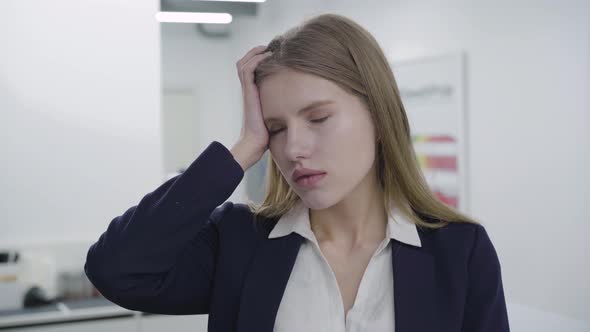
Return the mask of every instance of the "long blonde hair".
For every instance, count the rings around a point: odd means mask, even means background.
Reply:
[[[377,42],[369,32],[350,19],[336,14],[323,14],[307,20],[300,25],[273,39],[268,45],[266,51],[273,51],[272,55],[259,64],[255,72],[255,83],[260,87],[260,82],[270,75],[286,68],[318,76],[333,82],[350,93],[360,97],[370,111],[378,139],[376,146],[376,169],[379,182],[383,190],[383,207],[389,207],[392,201],[397,205],[402,213],[419,226],[433,229],[443,227],[452,222],[478,222],[439,201],[429,188],[419,167],[412,144],[408,120],[393,73],[385,56]],[[288,211],[298,202],[299,198],[281,174],[270,153],[266,177],[266,191],[264,200],[259,206],[250,201],[248,205],[255,217],[278,218]]]

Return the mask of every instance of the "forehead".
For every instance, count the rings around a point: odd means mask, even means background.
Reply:
[[[294,115],[305,109],[308,110],[333,103],[337,103],[347,97],[345,91],[332,82],[328,80],[315,75],[300,72],[288,69],[284,69],[265,78],[260,84],[259,89],[259,93],[262,110],[265,120],[282,118],[290,115]]]

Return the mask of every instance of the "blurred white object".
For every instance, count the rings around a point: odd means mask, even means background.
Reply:
[[[18,278],[20,283],[25,287],[25,290],[35,286],[38,286],[46,295],[48,300],[55,299],[58,294],[58,285],[57,270],[55,261],[51,256],[36,252],[35,253],[29,252],[23,252],[20,257]]]
[[[25,289],[18,279],[18,273],[19,267],[17,263],[11,262],[0,263],[0,310],[9,310],[22,308]]]

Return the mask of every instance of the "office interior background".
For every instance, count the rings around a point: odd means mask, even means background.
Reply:
[[[266,44],[275,36],[317,14],[332,12],[354,19],[374,35],[392,64],[412,63],[452,55],[461,58],[461,117],[463,132],[461,150],[462,209],[484,223],[499,256],[512,331],[590,331],[590,270],[589,265],[590,197],[590,0],[411,1],[407,0],[269,0],[258,3],[184,0],[76,1],[5,0],[0,3],[0,189],[0,248],[5,258],[0,267],[0,329],[24,331],[162,331],[206,331],[207,316],[164,316],[127,311],[102,299],[85,278],[82,269],[88,247],[100,236],[110,221],[189,164],[215,139],[229,147],[238,139],[241,127],[242,97],[235,62],[253,46]],[[226,24],[165,22],[158,12],[229,12],[232,21]],[[241,202],[249,198],[244,180],[228,200]]]

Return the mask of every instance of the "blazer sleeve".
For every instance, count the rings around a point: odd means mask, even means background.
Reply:
[[[501,268],[497,253],[485,229],[482,225],[477,225],[473,247],[470,256],[468,266],[469,280],[467,297],[466,301],[462,331],[467,332],[509,332],[509,325],[507,311],[504,294],[501,273]]]
[[[127,309],[160,314],[205,314],[209,312],[209,303],[219,244],[218,223],[234,204],[226,201],[241,181],[245,173],[227,148],[214,140],[183,173],[168,180],[152,192],[145,195],[136,206],[131,207],[111,221],[106,230],[88,250],[84,270],[89,279],[105,298]]]

